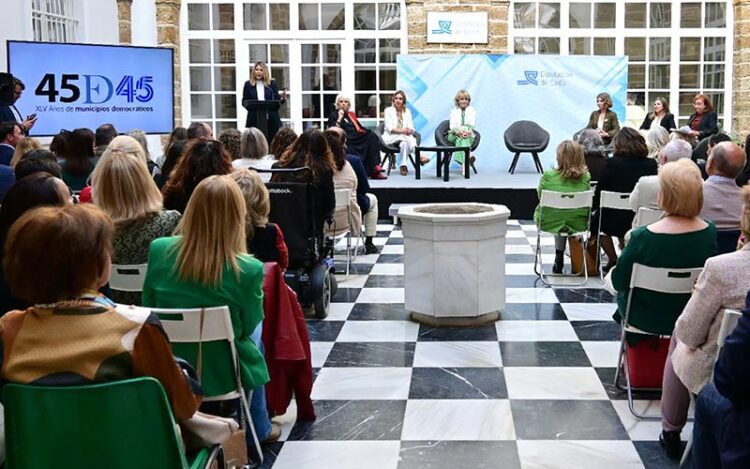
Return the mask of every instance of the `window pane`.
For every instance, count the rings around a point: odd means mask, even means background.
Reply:
[[[286,96],[286,103],[281,105],[280,110],[280,117],[283,119],[290,119],[291,117],[291,103],[294,98],[288,94]]]
[[[704,53],[703,51],[704,61],[725,61],[725,47],[726,37],[708,37],[704,39]]]
[[[209,5],[205,4],[188,4],[188,30],[209,30]]]
[[[679,84],[680,88],[696,88],[696,89],[700,87],[699,79],[700,71],[699,73],[700,65],[696,64],[692,64],[686,65],[682,64],[684,65],[680,65],[680,80]]]
[[[396,63],[397,57],[400,52],[400,39],[380,39],[380,63]]]
[[[214,52],[213,63],[225,63],[234,64],[235,62],[234,39],[220,39],[218,40],[214,40]]]
[[[318,12],[318,3],[310,4],[303,4],[298,5],[299,23],[299,30],[315,30],[319,29]]]
[[[632,88],[645,88],[645,65],[629,65],[628,70],[628,86]]]
[[[397,76],[395,68],[387,67],[382,67],[379,72],[380,82],[380,90],[389,89],[396,90],[396,80]]]
[[[392,93],[385,94],[379,94],[379,105],[378,109],[379,109],[377,116],[382,117],[385,109],[392,104]]]
[[[263,44],[249,44],[249,60],[251,64],[260,61],[268,63],[267,45]]]
[[[680,39],[680,62],[693,61],[699,61],[701,53],[701,42],[700,38],[690,38],[684,37]]]
[[[571,3],[569,6],[569,28],[591,28],[591,3]]]
[[[323,67],[323,77],[324,91],[337,91],[342,89],[341,80],[341,67],[335,66],[337,67]]]
[[[216,118],[236,118],[236,99],[234,94],[222,94],[215,96],[216,110]]]
[[[376,90],[376,71],[375,67],[370,68],[358,67],[355,70],[355,90]]]
[[[705,94],[709,97],[714,109],[718,114],[722,115],[724,110],[724,92],[706,92]],[[721,123],[720,126],[721,129]]]
[[[375,50],[376,44],[375,39],[356,39],[355,42],[355,63],[374,63],[376,59],[376,55]]]
[[[275,64],[282,63],[286,64],[289,63],[289,46],[285,44],[272,44],[270,47],[271,56],[269,62]]]
[[[212,108],[211,95],[206,94],[204,95],[191,94],[191,117],[194,119],[209,119],[213,116],[212,112]]]
[[[213,4],[213,30],[234,30],[234,4]]]
[[[378,100],[376,95],[372,94],[356,94],[354,98],[354,107],[357,111],[358,117],[377,117],[378,111]]]
[[[646,39],[641,37],[627,37],[624,41],[625,55],[629,56],[629,59],[631,62],[636,61],[646,61]]]
[[[401,10],[400,3],[383,3],[379,5],[379,20],[378,24],[380,30],[396,30],[400,29],[401,17]]]
[[[645,92],[631,92],[629,91],[626,98],[629,106],[638,106],[645,111],[646,107],[645,102]]]
[[[594,28],[614,28],[616,21],[616,14],[615,3],[599,3],[594,5]]]
[[[290,8],[288,3],[281,3],[279,4],[270,4],[271,30],[290,30]]]
[[[683,3],[681,7],[681,20],[680,24],[682,28],[697,28],[701,27],[701,3]]]
[[[615,55],[615,38],[594,38],[594,55]]]
[[[190,91],[211,91],[211,86],[210,67],[190,67]]]
[[[233,92],[237,90],[235,67],[215,67],[215,91],[229,91]]]
[[[302,67],[302,91],[320,91],[320,67]]]
[[[531,2],[517,2],[514,7],[514,28],[534,28],[536,25],[536,4]]]
[[[560,38],[539,38],[539,54],[560,54]]]
[[[722,89],[724,88],[724,72],[725,66],[722,64],[704,64],[703,85],[704,88]]]
[[[649,65],[649,88],[660,88],[669,89],[669,73],[670,67],[666,64],[664,65]]]
[[[271,71],[271,75],[273,79],[275,79],[280,90],[289,88],[289,67],[274,66]]]
[[[671,52],[671,38],[667,37],[659,38],[654,37],[649,39],[649,61],[669,61]]]
[[[646,13],[647,5],[644,3],[626,3],[624,8],[625,12],[625,28],[646,28]]]
[[[354,30],[375,30],[376,14],[376,5],[371,3],[356,3],[353,5],[354,23]]]
[[[210,44],[209,40],[205,39],[189,39],[189,63],[193,64],[200,63],[210,63]]]
[[[650,28],[669,28],[671,25],[671,3],[652,3],[650,6]]]
[[[324,54],[322,58],[322,62],[327,63],[341,63],[341,53],[340,55],[341,46],[338,44],[325,44],[323,50]]]
[[[697,92],[693,91],[689,91],[687,92],[680,92],[679,97],[679,115],[683,115],[688,116],[694,112],[694,108],[692,102]]]
[[[532,37],[516,37],[514,40],[514,53],[519,54],[535,54],[535,39]]]
[[[322,117],[326,118],[332,112],[336,110],[335,103],[338,92],[334,93],[329,93],[323,94],[323,101],[322,106],[323,112]]]
[[[719,2],[706,2],[706,7],[705,28],[722,28],[726,26],[726,22],[725,3]]]
[[[552,28],[556,29],[560,27],[560,3],[539,3],[539,28]]]
[[[330,30],[343,30],[345,27],[345,12],[343,3],[323,3],[321,6],[321,29]]]
[[[320,46],[317,44],[302,44],[302,63],[320,63]]]
[[[244,30],[266,30],[266,4],[254,4],[244,4],[243,10]]]
[[[571,55],[591,55],[591,38],[569,38],[569,49]]]

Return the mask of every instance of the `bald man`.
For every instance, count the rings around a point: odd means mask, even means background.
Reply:
[[[739,230],[742,210],[742,200],[741,189],[736,185],[735,181],[745,164],[745,152],[738,146],[731,142],[721,142],[712,148],[706,164],[706,170],[709,176],[703,186],[703,206],[700,216],[705,219],[713,221],[718,230]]]

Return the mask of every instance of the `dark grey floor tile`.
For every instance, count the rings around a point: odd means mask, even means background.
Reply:
[[[371,271],[374,264],[356,263],[352,263],[350,267],[350,275],[368,275]],[[346,272],[345,257],[343,259],[342,264],[338,264],[341,259],[337,256],[336,261],[337,261],[336,270],[337,273],[342,274]]]
[[[534,275],[525,276],[513,275],[508,275],[505,279],[506,283],[506,287],[511,288],[550,288],[544,284],[538,276]]]
[[[501,355],[504,367],[590,367],[591,363],[579,342],[500,342]]]
[[[326,360],[324,367],[412,367],[416,343],[410,342],[404,343],[398,342],[336,342]]]
[[[511,400],[511,407],[514,420],[517,439],[540,440],[626,440],[630,438],[609,400]]]
[[[381,231],[376,231],[376,233],[375,237],[382,238],[387,238],[391,236],[392,231],[388,230],[379,230]]]
[[[422,442],[402,442],[398,469],[434,469],[457,468],[488,469],[512,469],[521,467],[516,443],[512,441],[426,441]]]
[[[297,422],[289,435],[288,441],[313,440],[330,440],[334,441],[351,440],[399,440],[402,432],[406,401],[402,400],[390,400],[370,401],[366,400],[348,401],[319,400],[314,402],[317,418],[315,422]]]
[[[366,303],[356,303],[351,310],[348,320],[409,320],[410,314],[405,308],[403,303],[382,304]]]
[[[679,461],[673,460],[668,458],[664,450],[660,445],[658,441],[634,441],[633,443],[646,469],[677,469],[679,466]]]
[[[260,468],[263,469],[271,469],[273,466],[283,446],[283,442],[278,441],[273,443],[263,445],[263,449],[264,461]]]
[[[335,341],[343,326],[346,321],[331,321],[311,320],[307,320],[307,325],[310,342],[311,341],[331,342]]]
[[[575,331],[581,341],[619,341],[621,337],[621,326],[613,320],[611,321],[571,321],[571,324]]]
[[[498,339],[496,328],[494,324],[476,327],[433,327],[422,324],[419,327],[418,341],[497,341]]]
[[[386,243],[386,245],[403,245],[404,243],[404,239],[402,238],[398,238],[390,237]]]
[[[508,397],[503,371],[499,368],[413,368],[409,399],[504,399]]]
[[[610,368],[596,368],[595,370],[610,399],[615,400],[622,400],[627,399],[627,394],[624,388],[625,384],[625,380],[624,376],[621,376],[620,381],[623,387],[622,391],[614,385],[614,379],[616,368],[612,367]],[[636,391],[634,395],[635,399],[640,400],[658,400],[662,397],[660,392],[656,392]]]
[[[354,303],[359,295],[361,290],[362,289],[356,288],[338,288],[336,294],[331,298],[331,302],[338,303]]]
[[[388,263],[404,263],[404,256],[401,254],[381,254],[378,258],[377,263],[383,264]]]
[[[572,289],[568,288],[555,288],[555,293],[561,303],[612,303],[616,300],[611,293],[603,289],[593,288]]]
[[[365,288],[404,288],[404,276],[398,275],[370,275],[367,280],[365,284]]]
[[[506,304],[505,310],[500,313],[500,320],[568,320],[563,309],[560,304],[521,303]]]

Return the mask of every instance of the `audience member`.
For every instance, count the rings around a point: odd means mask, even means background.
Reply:
[[[590,189],[590,175],[586,169],[582,146],[570,140],[565,140],[558,145],[556,150],[557,168],[546,170],[541,177],[537,191],[539,198],[543,190],[559,192],[582,192]],[[545,232],[562,233],[577,233],[585,231],[588,225],[590,208],[571,209],[557,209],[537,206],[534,215],[534,220]],[[563,270],[566,237],[555,235],[555,260],[552,273],[561,274]]]
[[[741,250],[707,259],[703,270],[697,281],[692,295],[676,323],[664,371],[661,406],[663,432],[661,438],[668,455],[673,458],[680,457],[680,433],[686,424],[691,392],[696,395],[710,381],[712,368],[717,355],[717,338],[722,320],[724,308],[740,309],[744,306],[746,294],[750,288],[750,245],[745,245]],[[750,239],[750,186],[741,190],[744,201],[741,218],[742,234]],[[704,200],[707,186],[704,182]]]
[[[750,182],[750,158],[747,153],[750,152],[750,134],[749,132],[745,139],[744,145],[744,149],[746,156],[746,163],[743,169],[736,179],[736,183],[738,187],[742,187]]]
[[[146,164],[150,174],[155,178],[160,171],[159,166],[153,160],[149,149],[147,137],[146,133],[143,130],[135,129],[128,132],[127,135],[135,139],[139,143],[142,148],[145,159]]]
[[[607,160],[607,154],[602,140],[597,131],[593,129],[583,129],[574,136],[574,140],[581,145],[583,149],[585,162],[591,177],[592,182],[598,181],[604,169],[605,164]]]
[[[135,155],[135,156],[146,164],[150,161],[147,157],[142,142],[137,141],[139,140],[129,135],[120,135],[113,139],[107,147],[113,150],[117,150]],[[78,198],[81,203],[92,203],[92,186],[88,185],[79,192]]]
[[[213,139],[213,131],[210,125],[206,123],[200,122],[194,122],[190,124],[187,130],[187,134],[186,135],[188,140],[192,140],[200,138]]]
[[[700,214],[702,218],[712,221],[718,230],[739,230],[742,211],[742,193],[735,183],[735,179],[745,165],[745,152],[732,142],[723,142],[716,145],[710,152],[706,165],[706,170],[709,176],[703,185],[704,203]]]
[[[601,177],[597,184],[594,203],[594,207],[598,207],[601,190],[624,193],[631,193],[640,177],[657,173],[657,164],[655,160],[648,158],[648,152],[645,141],[637,130],[627,127],[618,131],[613,139],[614,154],[612,158],[608,159]],[[617,256],[611,236],[618,237],[620,248],[624,246],[624,235],[631,227],[634,214],[623,210],[604,209],[597,212],[596,219],[592,221],[593,227],[597,225],[598,217],[601,217],[601,241],[602,247],[608,258],[608,263],[604,268],[605,272],[617,264]]]
[[[640,177],[633,190],[629,198],[630,205],[633,211],[637,213],[639,208],[644,207],[652,209],[658,209],[657,195],[659,190],[659,177],[656,175],[649,175]],[[661,151],[659,155],[659,166],[685,158],[690,158],[692,149],[688,143],[683,140],[672,140]]]
[[[698,94],[693,99],[694,112],[689,118],[687,124],[691,131],[691,135],[698,141],[710,136],[719,132],[718,125],[718,118],[717,114],[714,110],[710,98],[704,94]]]
[[[618,117],[614,111],[611,111],[613,104],[611,97],[608,93],[602,92],[597,95],[596,100],[597,109],[591,113],[587,128],[596,130],[605,145],[609,145],[620,129]]]
[[[119,135],[115,127],[109,123],[105,123],[98,127],[95,132],[95,147],[94,151],[96,158],[99,158],[104,152],[111,141]]]
[[[358,236],[361,228],[362,214],[356,198],[357,186],[357,177],[352,167],[346,159],[344,151],[337,135],[331,132],[325,132],[325,136],[333,158],[334,164],[333,181],[335,190],[349,190],[349,200],[348,207],[341,205],[336,205],[332,222],[326,227],[326,235],[332,237],[345,232],[351,228],[353,236]],[[348,216],[351,212],[351,218]]]
[[[205,178],[212,175],[222,175],[229,174],[232,169],[230,158],[218,140],[197,139],[188,143],[183,154],[163,188],[162,192],[164,197],[164,207],[169,210],[176,210],[183,213],[196,186]]]
[[[229,175],[207,177],[198,184],[177,229],[178,236],[156,239],[151,243],[147,275],[144,286],[142,301],[145,306],[164,308],[190,308],[228,305],[231,314],[242,384],[247,392],[254,391],[250,410],[259,439],[269,441],[277,439],[281,431],[277,424],[271,425],[265,405],[264,385],[270,379],[260,345],[263,315],[263,292],[262,287],[264,272],[262,263],[246,253],[246,210],[242,192]],[[216,396],[225,394],[236,386],[232,369],[221,366],[223,344],[209,342],[202,345],[202,383],[206,396]],[[199,349],[193,344],[173,344],[175,353],[194,362]],[[192,142],[193,147],[213,142]],[[247,431],[247,437],[252,448],[252,434]]]
[[[269,223],[268,218],[270,211],[270,204],[269,193],[259,173],[246,169],[240,169],[232,172],[231,176],[240,188],[243,194],[247,211],[246,224],[247,251],[262,262],[277,262],[283,271],[288,267],[288,251],[281,229],[275,224]]]
[[[175,127],[169,137],[161,155],[157,159],[157,164],[161,169],[161,173],[163,173],[166,159],[170,149],[174,145],[178,143],[187,143],[187,129],[184,127]],[[161,180],[166,181],[166,177],[161,177],[159,178],[155,178],[160,188],[163,183],[159,184]]]
[[[143,160],[139,144],[133,138],[122,136],[119,144],[115,141],[103,154],[99,163],[92,174],[92,201],[110,217],[115,225],[113,245],[112,263],[122,265],[147,264],[149,245],[154,239],[172,235],[180,219],[180,213],[173,210],[164,210],[162,206],[162,196],[151,177]],[[116,303],[140,305],[141,292],[132,292],[112,290],[110,296]]]
[[[361,158],[366,169],[371,178],[376,179],[384,179],[387,177],[382,174],[382,168],[380,164],[379,138],[372,132],[361,125],[357,117],[355,112],[351,110],[351,101],[348,96],[341,94],[336,97],[336,106],[337,110],[332,112],[328,118],[327,127],[340,127],[347,133],[348,148],[351,153],[357,155]]]
[[[16,145],[14,153],[10,163],[11,168],[15,168],[15,166],[20,159],[27,153],[31,151],[41,149],[41,145],[38,140],[30,137],[26,137]]]
[[[168,147],[160,172],[154,179],[161,191],[171,175],[174,169],[181,159],[187,145],[187,141],[177,141]]]
[[[86,186],[88,178],[93,170],[95,163],[94,147],[95,137],[94,133],[90,129],[80,128],[70,133],[67,137],[66,145],[64,147],[63,162],[61,163],[63,180],[72,191],[80,191]]]
[[[15,180],[20,180],[29,175],[39,172],[44,172],[62,180],[62,171],[61,167],[53,153],[47,150],[40,149],[27,152],[16,165],[14,169],[15,173]],[[0,172],[2,168],[0,165]]]
[[[647,131],[644,135],[648,150],[648,157],[656,159],[664,146],[670,141],[668,132],[664,127],[656,126]]]
[[[53,153],[60,163],[63,161],[67,152],[68,143],[71,133],[70,131],[64,129],[54,136],[51,141],[49,146],[49,150]]]
[[[230,128],[231,129],[226,129],[220,132],[218,138],[225,150],[233,161],[242,157],[240,148],[241,146],[241,133],[238,129]]]
[[[32,307],[24,311],[13,311],[0,318],[0,338],[4,356],[1,378],[5,381],[41,385],[79,385],[144,376],[154,377],[161,383],[178,421],[192,417],[201,401],[197,390],[192,388],[172,356],[168,339],[155,314],[146,309],[117,305],[95,291],[109,280],[113,224],[105,214],[92,205],[71,205],[63,207],[39,207],[25,214],[13,225],[6,240],[3,264],[12,292]],[[50,246],[65,247],[50,250]],[[104,409],[90,409],[95,413]]]
[[[23,132],[26,136],[37,120],[36,114],[32,114],[24,118],[15,105],[22,95],[25,88],[24,84],[18,77],[13,77],[13,91],[11,101],[0,105],[0,122],[9,121],[16,122],[21,125]]]
[[[9,121],[0,123],[0,165],[10,166],[15,151],[15,147],[25,138],[22,127],[19,123]]]
[[[273,139],[270,146],[270,154],[273,155],[274,159],[279,159],[283,153],[296,139],[298,136],[292,127],[282,127],[276,134]]]
[[[255,127],[251,127],[244,130],[241,137],[241,158],[233,161],[232,165],[234,169],[252,168],[261,170],[270,169],[275,162],[274,156],[269,154],[268,143],[263,133]],[[268,182],[272,176],[268,173],[262,173],[261,176],[264,182]]]

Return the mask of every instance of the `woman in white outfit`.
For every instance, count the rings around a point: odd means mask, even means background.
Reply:
[[[393,94],[392,101],[392,105],[384,110],[384,126],[383,139],[386,144],[391,145],[397,143],[400,148],[397,165],[400,169],[400,174],[405,176],[408,172],[406,161],[407,156],[413,153],[417,145],[411,113],[406,106],[407,99],[404,91],[398,90]],[[421,157],[421,165],[430,161],[427,157]]]

